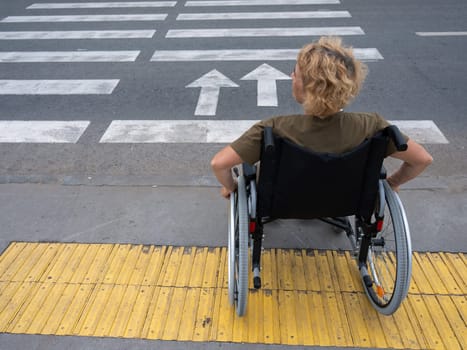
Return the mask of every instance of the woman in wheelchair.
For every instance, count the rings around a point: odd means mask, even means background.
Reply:
[[[366,75],[366,66],[355,58],[351,48],[343,46],[340,38],[323,37],[317,41],[302,47],[292,74],[292,95],[303,108],[304,114],[273,117],[256,123],[239,138],[218,152],[211,161],[213,172],[222,186],[221,195],[231,200],[229,247],[229,294],[231,302],[236,304],[238,315],[245,313],[248,288],[245,273],[248,277],[248,260],[244,256],[251,242],[253,253],[253,270],[255,278],[255,287],[259,287],[259,257],[263,223],[278,218],[292,218],[339,217],[324,220],[345,230],[358,253],[358,265],[366,291],[373,305],[381,312],[387,314],[393,313],[407,293],[411,270],[410,239],[404,211],[397,194],[400,186],[419,175],[432,161],[432,157],[423,147],[399,132],[377,113],[344,112],[343,108],[358,95]],[[307,205],[310,194],[319,201],[319,191],[325,181],[325,187],[335,188],[332,178],[334,172],[340,172],[336,181],[341,185],[343,176],[350,177],[350,187],[358,189],[348,193],[346,182],[340,191],[330,190],[340,197],[356,197],[336,210],[331,207],[339,201],[329,200],[329,213],[324,209],[312,214],[316,206],[300,211],[300,206]],[[377,175],[368,175],[368,168],[382,167],[382,160],[388,156],[402,160],[398,170],[387,177],[377,168]],[[249,166],[261,160],[261,169],[258,182],[258,203],[256,203],[256,171]],[[230,169],[243,162],[244,173],[235,180]],[[381,224],[384,213],[390,217],[388,229]],[[384,139],[384,146],[376,147],[376,138]],[[355,216],[355,225],[350,225],[348,216]],[[278,174],[283,167],[287,167],[287,175]],[[324,176],[319,174],[324,167],[329,167]],[[352,172],[341,173],[342,169],[350,168]],[[242,226],[247,226],[247,233],[242,233]],[[327,198],[333,198],[329,192],[324,192]],[[385,238],[389,230],[393,238]],[[291,209],[290,201],[298,202]],[[388,261],[392,262],[392,267],[387,268]],[[297,152],[306,154],[296,157]]]

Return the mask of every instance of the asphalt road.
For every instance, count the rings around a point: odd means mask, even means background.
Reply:
[[[151,61],[154,53],[168,50],[297,49],[318,36],[189,38],[165,38],[171,30],[189,29],[299,27],[304,28],[329,27],[359,27],[364,34],[343,36],[345,42],[353,47],[377,49],[384,59],[367,61],[370,71],[363,93],[346,109],[358,111],[377,111],[390,120],[433,120],[451,143],[447,145],[428,146],[437,160],[428,173],[433,176],[463,176],[465,172],[465,123],[462,111],[467,107],[464,93],[466,70],[464,59],[467,43],[465,36],[418,36],[416,32],[463,31],[466,6],[461,1],[431,2],[390,2],[344,1],[339,4],[280,6],[188,7],[181,1],[167,8],[57,9],[25,9],[31,2],[19,1],[11,2],[1,1],[0,12],[6,19],[13,16],[116,14],[168,14],[164,21],[52,22],[0,22],[0,31],[142,30],[157,30],[152,38],[124,39],[0,40],[1,52],[32,51],[105,51],[128,50],[140,52],[134,62],[52,62],[30,63],[1,61],[0,79],[119,79],[118,84],[111,94],[97,95],[0,95],[0,120],[85,120],[91,123],[76,145],[3,144],[0,150],[3,160],[0,175],[50,175],[60,178],[64,176],[106,175],[114,177],[132,175],[143,176],[209,176],[208,159],[220,146],[209,144],[195,145],[135,144],[130,147],[118,145],[99,145],[100,139],[113,120],[197,120],[202,119],[225,120],[257,119],[301,111],[290,95],[290,80],[277,80],[277,107],[257,106],[257,82],[240,79],[265,62],[288,76],[293,67],[293,59],[273,61],[215,61],[165,62]],[[177,21],[179,14],[211,12],[303,12],[316,10],[347,11],[351,17],[342,18]],[[220,89],[216,113],[209,115],[195,115],[201,89],[185,87],[215,68],[239,87]]]
[[[201,143],[104,144],[99,142],[113,120],[231,120],[258,119],[301,111],[291,97],[289,80],[277,80],[277,106],[258,106],[257,82],[240,79],[265,63],[288,76],[294,65],[294,59],[268,60],[158,62],[150,60],[156,52],[171,50],[230,50],[234,49],[295,50],[317,37],[312,35],[288,36],[194,38],[167,38],[174,30],[234,28],[288,28],[359,27],[364,34],[343,36],[344,42],[356,48],[375,48],[383,58],[367,61],[370,72],[361,95],[346,109],[354,111],[377,111],[389,120],[433,120],[450,143],[426,145],[436,160],[423,176],[404,188],[401,194],[411,220],[414,250],[467,251],[465,232],[467,204],[465,193],[467,161],[465,154],[467,101],[465,97],[467,35],[449,35],[421,36],[420,32],[466,32],[467,5],[464,0],[394,1],[342,0],[339,4],[274,6],[186,7],[186,1],[177,1],[173,7],[148,8],[76,9],[25,9],[34,2],[0,0],[0,33],[17,31],[156,30],[150,38],[108,39],[0,40],[0,52],[53,51],[79,52],[100,51],[138,51],[137,59],[126,62],[8,62],[0,60],[0,80],[51,79],[117,79],[118,83],[112,93],[80,95],[0,94],[0,121],[90,121],[89,125],[76,143],[65,144],[16,142],[0,143],[0,220],[3,228],[0,235],[0,250],[13,240],[38,241],[118,242],[185,245],[225,245],[226,238],[220,233],[226,220],[225,203],[217,194],[216,184],[209,169],[209,159],[223,144]],[[145,348],[155,343],[93,339],[87,343],[79,338],[29,337],[2,334],[0,338],[0,349],[88,348]],[[325,227],[313,224],[279,223],[273,227],[269,246],[337,248],[345,244],[339,236],[330,240]],[[350,16],[337,18],[177,21],[177,15],[192,13],[256,12],[303,12],[318,11],[347,11]],[[168,14],[164,20],[141,21],[73,22],[10,22],[3,19],[14,16],[83,15],[112,15],[116,14]],[[215,113],[195,114],[201,90],[187,86],[212,70],[218,70],[238,87],[221,87]],[[240,345],[224,344],[203,344],[202,348],[245,348]],[[293,237],[285,239],[280,232],[285,230]],[[178,347],[173,344],[161,343],[165,348]],[[319,232],[312,236],[308,235],[309,228]]]

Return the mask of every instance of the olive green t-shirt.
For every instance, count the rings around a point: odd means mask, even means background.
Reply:
[[[333,115],[322,118],[308,115],[298,115],[280,116],[261,121],[255,124],[240,137],[231,144],[231,146],[245,162],[253,164],[260,160],[260,154],[262,134],[264,127],[268,126],[273,128],[274,133],[281,137],[286,138],[295,143],[316,152],[339,154],[348,152],[379,131],[390,125],[385,119],[375,113],[361,113],[339,112]],[[394,144],[390,142],[387,153],[388,156],[396,151]]]

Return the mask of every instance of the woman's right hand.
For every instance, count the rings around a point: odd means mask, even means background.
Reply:
[[[233,191],[228,189],[227,188],[223,186],[221,189],[221,196],[227,199],[231,198],[230,197],[230,194],[236,190],[236,187]],[[236,181],[235,184],[236,186]]]

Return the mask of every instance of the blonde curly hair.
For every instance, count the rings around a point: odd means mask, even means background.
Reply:
[[[343,46],[341,38],[335,37],[322,37],[318,41],[304,46],[300,51],[297,58],[297,64],[300,70],[303,83],[304,100],[303,106],[306,113],[317,116],[326,116],[337,112],[351,101],[359,92],[367,73],[367,67],[361,62],[354,57],[352,48]]]

